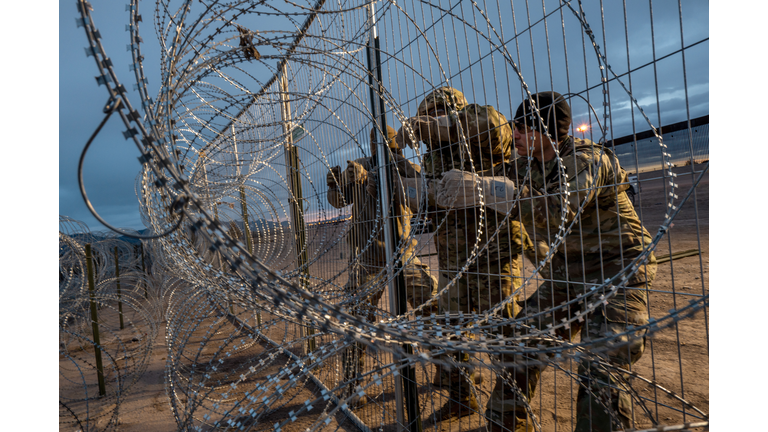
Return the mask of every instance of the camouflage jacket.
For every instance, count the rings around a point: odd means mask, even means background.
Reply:
[[[573,283],[599,283],[615,275],[641,253],[644,247],[652,241],[650,234],[644,228],[625,192],[629,187],[628,176],[613,153],[592,141],[569,137],[560,146],[559,150],[566,176],[564,185],[569,194],[565,194],[560,185],[560,172],[556,159],[543,163],[533,159],[519,158],[506,175],[515,181],[521,193],[519,212],[522,222],[534,242],[552,244],[563,222],[568,226],[574,222],[552,259],[551,266],[553,279]],[[653,280],[656,270],[656,258],[652,253],[646,265],[642,265],[627,284],[631,285]],[[523,183],[526,174],[530,174],[527,183]],[[583,202],[583,210],[578,212]]]
[[[429,179],[440,179],[444,172],[456,169],[475,172],[482,176],[504,175],[512,153],[513,133],[505,118],[492,107],[470,104],[455,114],[450,116],[451,128],[421,139],[432,141],[427,144],[432,150],[424,157],[422,174]],[[502,226],[505,215],[486,208],[470,208],[450,211],[434,208],[429,209],[430,216],[438,228],[435,236],[440,270],[455,271],[461,269],[466,263],[475,244],[479,240],[479,247],[488,246],[468,269],[472,272],[482,271],[489,263],[506,262],[519,259],[525,243],[527,252],[532,246],[520,223],[511,216]],[[457,125],[460,121],[467,145],[461,144]],[[491,237],[500,225],[501,229],[495,237]],[[484,212],[484,220],[481,225],[481,212]]]
[[[329,187],[327,197],[329,203],[336,208],[342,208],[352,204],[352,220],[347,239],[350,251],[353,257],[360,254],[360,261],[362,265],[382,268],[386,266],[386,252],[382,220],[376,218],[378,198],[370,195],[366,192],[366,182],[356,183],[348,179],[346,170],[342,170],[341,178],[338,186]],[[410,234],[410,219],[412,215],[407,205],[403,205],[403,187],[395,183],[393,198],[395,205],[399,206],[401,217],[395,219],[397,231],[405,243],[399,246],[403,254],[403,260],[410,258],[417,242]],[[408,178],[419,177],[420,168],[399,155],[393,154],[393,160],[396,165],[399,175]],[[355,160],[371,175],[374,165],[371,156]]]

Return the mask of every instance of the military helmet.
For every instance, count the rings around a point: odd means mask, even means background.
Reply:
[[[514,122],[518,124],[522,124],[536,131],[542,132],[541,123],[546,124],[547,131],[558,143],[563,141],[568,135],[568,131],[571,125],[571,112],[569,104],[561,94],[553,91],[547,91],[534,94],[529,98],[523,101],[518,107],[514,117]],[[531,98],[535,100],[538,113],[532,108]]]
[[[475,104],[470,104],[459,114],[459,120],[463,127],[468,140],[468,144],[476,163],[483,159],[483,166],[492,166],[509,159],[512,155],[514,147],[514,138],[513,131],[505,116],[491,106],[483,106]]]
[[[463,93],[456,89],[448,86],[444,86],[434,90],[425,97],[418,106],[417,115],[421,116],[426,115],[432,110],[436,108],[444,109],[448,110],[451,107],[456,110],[460,110],[469,104]]]

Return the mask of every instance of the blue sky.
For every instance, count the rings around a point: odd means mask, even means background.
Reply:
[[[59,121],[59,213],[85,222],[92,230],[106,230],[85,207],[77,183],[77,164],[83,147],[104,117],[102,110],[108,98],[107,90],[96,83],[97,70],[93,57],[86,57],[87,39],[83,28],[78,28],[75,23],[79,15],[75,1],[61,2],[59,17]],[[132,142],[124,139],[121,133],[125,128],[119,117],[114,115],[100,132],[87,154],[84,166],[84,181],[88,195],[99,214],[113,225],[119,227],[143,228],[138,213],[138,204],[134,188],[134,180],[140,167],[138,160],[139,153]],[[130,54],[126,49],[129,34],[124,29],[129,20],[125,8],[126,2],[93,2],[94,21],[103,36],[102,41],[121,81],[131,91],[133,73],[129,71]],[[155,74],[148,70],[149,84],[153,94],[157,92],[159,77],[159,44],[154,42],[150,13],[144,27],[147,41],[142,48],[149,65],[153,66]],[[138,105],[138,93],[130,91],[135,97],[131,102]]]
[[[79,15],[74,2],[63,2],[59,12],[59,213],[83,221],[93,230],[105,229],[86,209],[77,186],[76,169],[82,148],[104,116],[102,109],[107,100],[106,88],[96,85],[97,70],[92,57],[86,57],[84,49],[87,42],[83,29],[74,24]],[[131,141],[126,141],[121,134],[125,127],[117,116],[110,119],[89,150],[84,167],[84,180],[89,198],[98,212],[114,226],[142,228],[134,186],[140,165],[137,160],[139,153]],[[563,75],[556,56],[553,64],[547,57],[546,36],[534,29],[533,44],[524,36],[514,43],[507,44],[532,91],[549,89],[551,79],[558,90],[570,85],[576,92],[584,84],[570,84],[581,80],[577,59],[582,42],[580,29],[565,10],[570,58],[569,76]],[[432,39],[444,65],[453,66],[452,81],[458,83],[473,102],[493,104],[509,116],[521,98],[503,86],[509,81],[513,88],[517,80],[496,76],[500,81],[491,87],[486,83],[499,73],[486,59],[482,71],[475,65],[471,74],[456,71],[455,65],[475,61],[486,51],[486,43],[464,28],[459,36],[467,38],[469,46],[479,46],[479,52],[470,51],[459,54],[439,37]],[[659,98],[655,94],[653,69],[648,67],[633,73],[633,92],[656,125],[684,120],[686,116],[681,56],[677,54],[658,63],[655,78],[659,85]],[[130,42],[125,28],[129,18],[124,3],[117,2],[93,2],[93,16],[107,54],[114,64],[120,80],[128,88],[133,106],[140,107],[138,93],[133,90],[133,72],[129,71],[130,55],[126,48]],[[626,71],[628,52],[632,69],[652,59],[647,3],[631,1],[628,5],[627,41],[609,38],[604,49],[616,74]],[[709,42],[705,41],[686,53],[689,111],[691,118],[709,113]],[[656,57],[678,50],[681,35],[677,5],[670,2],[656,2],[654,6]],[[141,25],[142,47],[150,94],[156,94],[159,80],[159,44],[155,36],[151,10],[142,10],[145,20]],[[688,44],[708,37],[708,2],[685,0],[683,4],[683,36]],[[615,137],[631,131],[628,100],[620,98],[622,91],[615,85],[611,88]],[[612,3],[604,5],[606,34],[624,34],[623,11]],[[397,40],[397,32],[386,33],[388,22],[381,19],[382,43],[393,52],[404,43]],[[501,12],[502,16],[491,19],[497,30],[505,30],[506,41],[513,33],[511,12]],[[594,29],[600,29],[600,11],[595,2],[586,2],[587,17]],[[435,74],[429,59],[413,67],[433,71],[418,86],[427,86],[440,80],[443,74]],[[344,163],[343,159],[354,157],[348,152],[365,151],[363,147],[328,153],[332,163]],[[574,106],[574,122],[588,121],[586,108]],[[253,21],[255,27],[275,26],[276,19]],[[522,29],[528,18],[518,11],[514,24]],[[402,106],[405,115],[415,111],[416,100]],[[319,163],[311,173],[317,178],[322,176],[326,167]],[[563,41],[553,37],[549,49],[556,53]],[[471,12],[471,4],[467,3],[464,8],[453,8],[457,14]],[[598,76],[594,71],[589,73],[590,86]],[[409,59],[403,56],[393,60],[405,65]],[[535,21],[539,12],[532,7],[531,19]],[[655,109],[657,99],[662,109],[660,118]],[[532,61],[532,49],[536,50],[536,71]],[[394,87],[407,87],[395,77]],[[397,75],[400,69],[396,66],[388,73]],[[550,11],[558,4],[547,0]],[[400,100],[409,98],[397,89]],[[641,124],[635,130],[649,129]],[[418,9],[412,15],[420,19]],[[516,2],[517,10],[525,10]],[[449,28],[444,27],[439,31],[448,32]],[[489,35],[492,31],[479,29]]]

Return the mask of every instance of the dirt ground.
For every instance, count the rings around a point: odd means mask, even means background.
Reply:
[[[707,309],[649,337],[644,355],[632,370],[654,385],[637,378],[630,383],[642,404],[634,404],[636,429],[705,421],[709,412],[709,319]],[[660,241],[656,250],[657,258],[694,249],[700,253],[660,263],[650,298],[651,318],[660,319],[709,293],[709,182],[707,173],[675,219],[669,231]],[[165,321],[160,326],[146,370],[120,403],[117,430],[131,432],[162,431],[177,431],[164,382],[164,371],[168,357]],[[575,424],[575,402],[579,384],[570,374],[576,372],[576,365],[565,361],[558,369],[550,367],[543,374],[532,406],[543,431],[571,431]],[[432,365],[415,368],[421,416],[425,430],[456,431],[484,431],[486,424],[481,414],[470,415],[458,421],[430,423],[430,414],[447,401],[448,391],[432,388],[428,383],[434,372]],[[634,204],[647,230],[654,236],[668,209],[663,198],[669,194],[668,179],[661,178],[662,172],[640,174],[641,191]],[[392,378],[384,378],[380,385],[373,385],[367,389],[369,403],[353,412],[372,429],[395,432],[394,387]],[[282,404],[267,414],[255,430],[271,430],[274,423],[283,421],[306,400],[315,400],[321,390],[312,380],[305,380],[285,399],[291,401]],[[339,380],[340,362],[338,356],[312,372],[321,381],[332,388]],[[693,171],[701,171],[703,165],[676,168],[678,202],[687,194],[694,179]],[[299,415],[284,430],[301,431],[314,424],[320,412],[333,407],[329,404]],[[265,340],[259,340],[249,349],[227,351],[243,359],[243,365],[271,348]],[[339,272],[345,268],[347,257],[337,248],[326,255],[333,260],[322,265],[323,272]],[[354,423],[338,411],[322,430],[357,430]],[[477,386],[481,412],[493,385],[492,372],[484,370],[484,382]],[[261,370],[259,377],[273,374],[292,360],[286,354],[277,353],[273,366]],[[366,356],[366,370],[391,362],[385,355],[369,352]],[[284,328],[277,325],[267,334],[278,342],[286,335]],[[427,247],[419,251],[434,270],[438,267]],[[347,281],[343,276],[326,288],[329,296]],[[244,329],[223,325],[221,332],[238,332]],[[217,338],[211,337],[207,341],[212,347]],[[324,238],[331,238],[334,233],[327,231]],[[67,425],[59,430],[75,430]],[[317,340],[320,345],[331,340]]]

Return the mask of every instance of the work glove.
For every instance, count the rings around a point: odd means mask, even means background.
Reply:
[[[482,177],[470,172],[453,169],[444,174],[435,189],[436,203],[439,207],[459,209],[480,206],[482,201],[487,207],[501,213],[508,213],[514,206],[515,202],[516,188],[514,182],[503,176],[492,176]]]
[[[348,164],[346,170],[346,182],[350,183],[361,184],[367,181],[368,176],[368,172],[360,163],[353,161],[347,161]]]
[[[451,122],[448,116],[433,117],[429,116],[416,116],[406,120],[395,136],[395,141],[401,149],[407,145],[414,149],[418,148],[418,142],[423,141],[431,148],[433,144],[442,141],[450,141],[450,130]]]
[[[341,170],[340,166],[333,166],[329,171],[326,178],[327,185],[330,189],[330,187],[334,187],[341,182]]]

